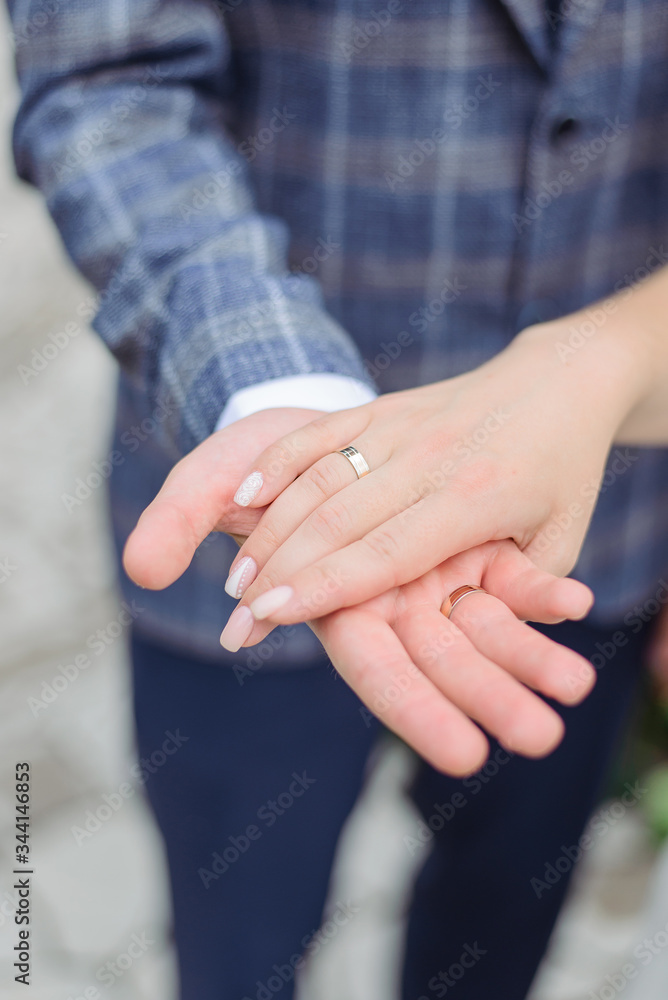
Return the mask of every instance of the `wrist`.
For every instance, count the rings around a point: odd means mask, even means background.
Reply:
[[[530,359],[538,379],[542,376],[548,386],[564,394],[564,399],[589,419],[595,414],[602,423],[612,442],[623,440],[633,415],[650,394],[655,375],[651,337],[643,335],[617,297],[611,297],[566,316],[527,328],[516,337],[513,344]]]

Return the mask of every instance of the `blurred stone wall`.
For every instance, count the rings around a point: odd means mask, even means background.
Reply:
[[[0,995],[50,1000],[107,997],[122,1000],[167,1000],[174,995],[174,970],[166,938],[170,920],[161,844],[149,820],[138,780],[133,775],[126,637],[113,577],[103,486],[70,510],[61,498],[105,456],[114,389],[115,367],[105,348],[84,326],[77,309],[92,293],[69,265],[38,193],[15,179],[8,141],[16,101],[6,12],[0,4],[0,587]],[[12,871],[15,867],[14,788],[15,762],[28,760],[31,766],[32,949],[34,953],[30,991],[14,983],[13,948],[18,939]],[[143,943],[131,948],[140,957],[125,957],[134,935]],[[126,783],[126,798],[117,792]]]

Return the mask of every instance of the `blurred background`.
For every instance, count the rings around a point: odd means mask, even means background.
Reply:
[[[177,994],[163,853],[134,770],[126,651],[127,629],[115,585],[104,486],[74,505],[62,500],[108,451],[115,364],[92,333],[80,327],[77,308],[91,293],[65,258],[39,194],[15,180],[10,153],[10,131],[16,100],[8,24],[0,7],[0,422],[0,635],[0,795],[3,801],[0,853],[0,980],[3,997],[26,996],[25,987],[14,983],[15,906],[13,777],[16,761],[30,761],[32,770],[33,974],[29,995],[40,1000],[93,1000],[98,997],[172,1000]],[[622,993],[629,1000],[664,1000],[668,993],[668,851],[661,846],[668,829],[668,712],[648,690],[600,811],[592,848],[587,852],[530,1000],[608,1000]],[[323,928],[323,946],[300,984],[300,1000],[394,1000],[404,901],[412,876],[430,848],[417,842],[418,818],[403,795],[414,764],[409,751],[389,737],[375,757],[366,794],[345,828],[330,896],[359,908],[354,920],[331,935]],[[626,782],[641,789],[632,808],[620,805]]]

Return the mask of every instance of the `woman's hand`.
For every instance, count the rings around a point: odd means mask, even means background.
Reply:
[[[477,770],[486,755],[486,740],[474,719],[515,751],[534,756],[549,752],[561,738],[562,724],[557,715],[530,688],[570,705],[584,697],[594,681],[594,671],[587,661],[542,636],[514,617],[543,621],[582,617],[592,602],[590,590],[574,580],[558,580],[536,569],[509,541],[492,543],[459,555],[414,583],[393,590],[356,608],[336,612],[312,624],[339,671],[368,707],[437,768],[456,775]],[[314,417],[310,411],[284,409],[259,412],[211,436],[174,467],[154,501],[147,507],[127,544],[124,559],[127,572],[137,583],[156,590],[168,586],[185,571],[201,541],[215,528],[243,536],[253,529],[261,512],[233,504],[233,491],[249,454],[260,452],[278,433],[286,433]],[[458,603],[449,621],[438,611],[446,595],[463,582],[482,583],[493,596],[475,593]],[[254,642],[269,633],[271,625],[251,622]],[[237,618],[235,648],[245,642]]]
[[[387,395],[362,407],[325,416],[270,446],[249,468],[236,500],[247,507],[271,504],[234,561],[227,590],[251,608],[254,617],[282,624],[309,620],[361,602],[420,576],[454,555],[490,540],[510,538],[538,565],[560,576],[569,572],[577,559],[595,503],[610,444],[638,397],[639,386],[625,342],[609,337],[604,362],[599,351],[583,349],[572,359],[559,357],[559,325],[546,324],[525,331],[505,350],[479,369],[437,384]],[[352,444],[362,453],[372,472],[358,481],[352,466],[337,450]]]

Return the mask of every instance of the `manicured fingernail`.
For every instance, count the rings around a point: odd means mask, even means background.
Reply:
[[[272,615],[289,601],[293,595],[293,588],[284,585],[272,589],[266,592],[256,599],[251,605],[251,610],[253,615],[256,620],[262,620]]]
[[[229,575],[224,588],[226,593],[233,598],[238,599],[242,597],[245,591],[257,575],[258,569],[256,562],[250,557],[244,557],[237,565],[232,573]]]
[[[227,650],[231,652],[236,652],[248,638],[253,628],[254,622],[254,618],[247,606],[235,608],[220,636],[220,644]]]
[[[256,471],[250,474],[243,482],[237,491],[234,497],[234,502],[242,506],[247,506],[254,500],[261,490],[263,483],[263,477],[261,473]]]

